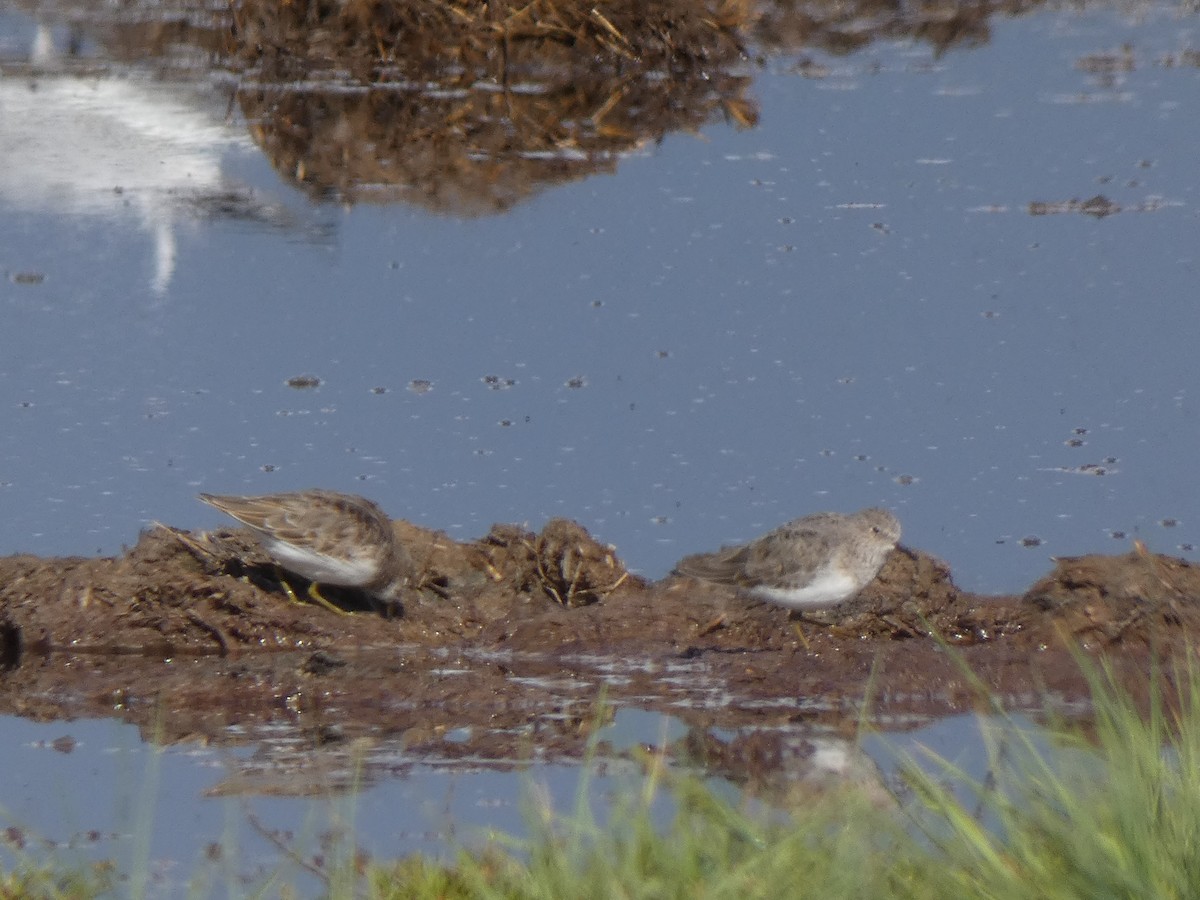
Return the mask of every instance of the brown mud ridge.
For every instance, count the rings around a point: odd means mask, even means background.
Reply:
[[[500,524],[481,540],[466,543],[399,521],[394,526],[420,568],[420,583],[394,618],[381,618],[355,593],[324,593],[353,616],[287,598],[273,567],[245,529],[195,535],[160,526],[143,534],[136,546],[117,558],[43,558],[21,555],[0,559],[0,711],[35,718],[118,715],[149,729],[159,740],[203,739],[222,742],[288,723],[313,746],[396,739],[412,758],[520,760],[536,749],[550,758],[581,754],[602,692],[613,705],[665,711],[696,729],[748,729],[746,753],[769,757],[763,734],[814,725],[850,733],[867,694],[872,715],[892,725],[970,709],[978,698],[960,663],[1009,703],[1028,706],[1087,695],[1071,648],[1105,656],[1124,682],[1144,690],[1151,663],[1184,658],[1200,628],[1200,566],[1148,552],[1139,544],[1128,555],[1066,558],[1022,596],[983,597],[958,590],[944,565],[919,551],[897,547],[876,580],[853,601],[800,618],[783,608],[747,600],[727,590],[676,577],[652,584],[626,571],[617,555],[573,522],[555,518],[539,534]]]

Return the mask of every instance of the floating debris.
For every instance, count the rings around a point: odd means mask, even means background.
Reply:
[[[1038,471],[1095,476],[1099,477],[1116,474],[1120,471],[1111,467],[1111,464],[1088,463],[1078,466],[1063,466],[1038,469]]]
[[[1092,198],[1085,200],[1072,199],[1067,201],[1031,201],[1028,205],[1028,211],[1030,215],[1041,216],[1071,213],[1079,213],[1099,218],[1103,218],[1122,211],[1122,207],[1102,195],[1097,195]]]

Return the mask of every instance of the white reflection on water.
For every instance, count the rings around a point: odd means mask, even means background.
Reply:
[[[15,210],[110,219],[116,224],[130,220],[151,236],[154,246],[153,291],[166,292],[177,264],[176,224],[214,200],[228,201],[233,186],[222,174],[222,158],[231,148],[250,148],[249,138],[202,107],[200,96],[179,85],[152,82],[143,77],[82,70],[77,60],[59,55],[50,26],[37,26],[27,66],[6,61],[0,81],[0,169],[0,202]]]

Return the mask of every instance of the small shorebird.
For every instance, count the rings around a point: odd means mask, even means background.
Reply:
[[[390,612],[410,583],[414,570],[408,550],[397,540],[390,520],[376,503],[356,495],[316,489],[304,491],[257,496],[229,496],[198,494],[199,499],[249,526],[267,553],[281,568],[310,581],[309,597],[339,614],[346,613],[319,594],[318,584],[356,589],[364,593],[377,611]]]
[[[888,511],[872,507],[849,515],[825,511],[796,519],[748,543],[686,557],[677,564],[673,573],[732,587],[753,597],[796,609],[811,609],[835,605],[861,591],[877,574],[901,535],[900,522]]]

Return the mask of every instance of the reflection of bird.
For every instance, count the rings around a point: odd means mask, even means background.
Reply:
[[[319,594],[318,584],[358,589],[367,595],[377,610],[388,611],[399,601],[412,576],[412,561],[406,548],[397,540],[390,520],[375,503],[359,496],[317,489],[298,492],[246,497],[200,494],[198,498],[252,528],[259,542],[280,567],[310,581],[309,596],[328,608],[344,613]]]
[[[226,173],[231,153],[254,151],[254,145],[244,128],[228,121],[227,100],[217,92],[196,90],[184,80],[122,77],[114,71],[97,78],[95,61],[81,45],[88,37],[83,27],[38,22],[27,62],[21,61],[12,29],[5,29],[0,99],[0,201],[6,213],[13,209],[94,224],[99,230],[139,228],[152,238],[153,258],[151,287],[157,298],[156,309],[169,292],[177,264],[179,227],[198,219],[235,219],[269,228],[297,228],[294,213]]]
[[[826,511],[796,519],[746,544],[727,547],[717,551],[685,557],[677,565],[674,573],[736,588],[753,597],[797,609],[831,606],[855,595],[876,576],[901,535],[899,521],[887,510],[873,508],[848,515]]]

